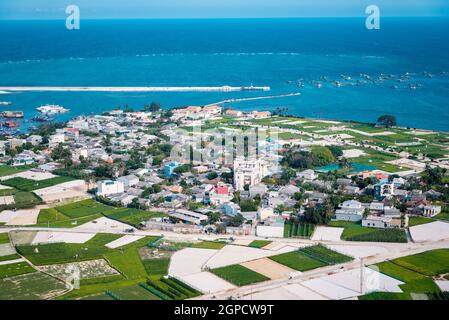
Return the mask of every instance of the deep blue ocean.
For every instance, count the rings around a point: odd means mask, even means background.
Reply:
[[[27,119],[37,114],[35,108],[43,104],[60,104],[72,110],[59,118],[63,120],[79,114],[91,114],[126,105],[138,109],[152,101],[158,101],[166,108],[187,105],[202,105],[233,98],[301,92],[301,96],[236,103],[225,106],[245,110],[272,110],[278,107],[288,107],[289,113],[300,116],[373,122],[384,113],[396,115],[400,125],[449,131],[449,18],[386,18],[381,20],[381,30],[366,30],[364,18],[339,18],[335,19],[258,19],[214,20],[115,20],[81,21],[81,30],[69,31],[65,28],[65,21],[0,21],[0,86],[246,86],[250,85],[271,86],[272,92],[194,93],[21,93],[0,95],[0,101],[11,101],[11,106],[0,106],[4,110],[22,110],[27,114],[22,127],[28,127]],[[391,79],[365,83],[365,74],[374,79],[382,74],[390,75]],[[408,76],[401,83],[397,80],[408,72]],[[339,81],[343,86],[337,87],[332,81]],[[319,81],[323,87],[316,87]],[[298,82],[305,86],[298,87]]]

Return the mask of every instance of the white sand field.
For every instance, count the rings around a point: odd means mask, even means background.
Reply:
[[[6,243],[4,244],[0,244],[0,257],[14,254],[15,253],[16,253],[15,249],[10,243]]]
[[[435,282],[441,290],[441,291],[448,292],[449,290],[449,281],[447,280],[436,280]]]
[[[296,270],[290,268],[280,264],[270,259],[266,258],[255,260],[243,263],[241,265],[247,268],[263,275],[273,280],[278,279],[288,278],[291,274],[296,273]]]
[[[344,228],[326,227],[322,226],[318,226],[315,230],[311,239],[311,240],[318,241],[341,241],[341,239],[340,238],[343,232]]]
[[[355,149],[350,149],[346,150],[343,150],[343,157],[346,158],[357,158],[366,154],[363,150]]]
[[[22,209],[24,210],[10,211],[11,210],[0,212],[0,221],[5,222],[5,225],[21,226],[32,225],[36,224],[37,222],[40,209]]]
[[[234,245],[248,246],[253,240],[239,239],[238,239],[233,242]]]
[[[187,284],[193,288],[200,291],[205,294],[228,290],[236,288],[236,286],[228,282],[209,272],[201,272],[196,274],[186,275],[177,278]]]
[[[35,181],[40,181],[53,178],[57,176],[49,172],[36,171],[32,170],[27,170],[29,171],[25,171],[6,176],[1,177],[0,180],[3,181],[10,179],[19,177]]]
[[[13,264],[18,263],[25,261],[23,258],[19,258],[19,259],[4,261],[0,261],[0,266],[3,265]]]
[[[130,225],[114,220],[110,219],[106,217],[102,217],[97,219],[96,219],[86,223],[78,226],[74,229],[91,231],[93,232],[100,233],[106,231],[123,231],[127,230],[132,229],[137,232],[137,229],[130,226]]]
[[[59,202],[70,199],[86,199],[91,197],[87,192],[87,185],[85,181],[81,180],[74,180],[67,182],[63,183],[53,186],[45,188],[40,189],[33,191],[36,195],[43,199],[46,202]]]
[[[16,216],[16,212],[15,212],[11,210],[5,210],[1,212],[0,213],[0,223],[7,223]]]
[[[439,221],[420,225],[409,228],[412,239],[416,242],[434,241],[433,242],[442,240],[449,239],[449,223]]]
[[[13,189],[11,187],[3,185],[0,185],[0,190],[2,190]]]
[[[323,296],[299,284],[292,284],[290,285],[284,286],[283,288],[288,291],[295,295],[298,298],[295,300],[325,300],[327,299]]]
[[[15,200],[13,196],[1,196],[0,199],[0,205],[7,205],[14,204],[15,202]]]
[[[329,245],[328,247],[333,250],[352,257],[357,259],[369,257],[387,253],[389,251],[388,250],[382,247],[372,246],[364,246],[344,245]]]
[[[203,267],[208,260],[218,252],[219,250],[190,248],[186,248],[181,250],[174,253],[171,258],[168,274],[172,276],[184,276],[199,273],[203,271]]]
[[[253,294],[246,295],[241,298],[244,300],[274,300],[272,301],[279,300],[300,300],[300,299],[296,294],[291,292],[283,287],[277,287],[279,288],[275,288],[267,290],[251,293]]]
[[[309,280],[301,283],[304,286],[324,296],[334,300],[351,298],[368,293],[376,291],[389,292],[403,292],[398,286],[404,283],[369,268],[364,268],[364,293],[361,292],[360,283],[360,279],[361,273],[360,269],[356,269],[342,272],[316,279]]]
[[[139,240],[145,237],[145,236],[126,235],[105,245],[107,247],[113,249],[121,247]]]
[[[241,246],[227,245],[207,261],[207,266],[212,269],[230,265],[237,264],[270,256],[278,254],[278,252],[273,251]]]
[[[53,232],[39,231],[31,243],[33,245],[39,244],[58,243],[65,243],[82,244],[88,241],[93,238],[97,234],[93,233],[86,233],[64,232]]]

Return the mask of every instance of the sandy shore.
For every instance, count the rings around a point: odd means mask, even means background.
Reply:
[[[269,91],[271,87],[232,87],[228,86],[214,87],[62,87],[54,86],[39,87],[0,87],[0,92],[34,92],[38,91],[53,92],[219,92],[242,91],[248,90],[251,91]]]

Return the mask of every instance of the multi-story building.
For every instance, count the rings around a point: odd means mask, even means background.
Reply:
[[[246,185],[253,186],[261,182],[264,177],[268,174],[268,170],[266,162],[260,159],[251,160],[237,159],[234,162],[234,188],[239,191],[243,191]]]

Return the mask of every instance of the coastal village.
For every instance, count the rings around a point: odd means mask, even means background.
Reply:
[[[57,278],[47,266],[60,263],[97,261],[120,285],[115,287],[112,279],[104,289],[94,290],[93,282],[86,282],[88,290],[60,289],[58,294],[69,298],[98,297],[121,299],[125,295],[119,275],[136,280],[131,284],[158,299],[177,299],[205,295],[211,298],[223,291],[223,297],[233,296],[229,292],[245,285],[227,277],[223,269],[237,266],[258,274],[261,282],[283,278],[292,279],[304,270],[277,258],[297,250],[311,250],[308,255],[340,256],[335,263],[314,258],[329,265],[380,255],[383,247],[374,245],[364,254],[346,249],[339,251],[337,243],[374,243],[403,246],[407,244],[432,243],[449,239],[449,171],[449,135],[445,133],[397,126],[395,117],[384,115],[374,124],[301,118],[286,115],[286,110],[242,112],[217,105],[193,106],[162,110],[159,104],[153,103],[140,111],[122,108],[96,115],[76,117],[65,123],[45,123],[28,133],[0,140],[0,229],[9,232],[10,241],[3,245],[12,263],[0,262],[0,267],[18,265],[22,268],[32,268],[27,261],[39,272]],[[256,151],[251,157],[237,157],[227,164],[192,155],[206,149],[213,139],[206,134],[198,145],[190,144],[189,157],[174,160],[172,151],[189,143],[199,128],[237,136],[248,130],[267,133],[271,137],[258,142],[256,150],[263,148],[274,153],[262,159]],[[146,267],[154,260],[164,260],[166,271],[148,280],[128,275],[125,267],[117,272],[112,265],[120,247],[134,249],[153,236],[142,264]],[[88,244],[100,235],[110,240],[103,243],[115,258],[102,260],[103,251],[93,246],[89,252],[99,250],[90,257],[88,252],[69,253],[67,259],[58,260],[44,248],[62,244]],[[296,298],[317,294],[324,298],[350,298],[367,294],[350,292],[337,297],[306,285]],[[198,260],[202,267],[194,272],[185,274],[181,267],[189,259]],[[409,294],[396,283],[391,290],[385,287],[380,291]],[[220,259],[214,256],[216,250],[230,250],[236,249]],[[278,275],[265,274],[273,266]],[[23,273],[14,271],[3,280]],[[259,298],[273,298],[262,291]],[[270,165],[274,160],[278,164],[277,171]],[[53,232],[52,228],[63,228],[64,232]]]

